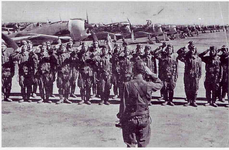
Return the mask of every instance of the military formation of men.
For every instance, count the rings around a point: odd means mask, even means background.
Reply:
[[[202,75],[201,68],[202,62],[206,63],[206,76],[204,84],[206,91],[207,105],[211,105],[217,108],[216,100],[225,101],[225,96],[228,95],[228,49],[224,46],[219,49],[213,46],[199,55],[197,52],[197,48],[191,40],[187,46],[181,48],[175,53],[172,45],[164,43],[153,51],[150,46],[143,46],[138,44],[135,50],[128,50],[128,44],[124,41],[121,46],[116,43],[112,46],[109,42],[101,46],[98,41],[94,41],[92,45],[88,47],[83,43],[78,47],[73,47],[73,41],[71,40],[65,45],[59,41],[57,45],[53,45],[49,42],[45,42],[36,49],[31,41],[22,41],[19,49],[9,55],[6,50],[6,46],[2,43],[2,91],[5,101],[13,101],[9,98],[12,84],[12,78],[15,73],[15,66],[18,66],[19,84],[21,88],[22,99],[18,102],[31,102],[30,96],[35,98],[38,86],[41,99],[37,103],[47,102],[52,103],[49,97],[54,97],[53,92],[54,83],[56,80],[59,96],[59,100],[55,103],[72,103],[68,97],[76,97],[75,90],[77,85],[80,89],[81,100],[79,104],[91,104],[90,99],[93,97],[99,97],[101,100],[98,105],[104,104],[109,105],[110,90],[113,84],[114,98],[122,97],[124,83],[131,80],[133,77],[134,68],[133,66],[135,62],[143,62],[153,73],[158,74],[158,76],[163,83],[163,87],[161,90],[161,98],[166,101],[161,105],[174,105],[173,101],[174,93],[178,76],[178,59],[185,64],[184,81],[186,98],[187,102],[185,106],[191,105],[197,108],[196,100],[199,87],[199,81]],[[149,75],[144,75],[145,81],[149,80]],[[155,59],[158,59],[158,67]]]

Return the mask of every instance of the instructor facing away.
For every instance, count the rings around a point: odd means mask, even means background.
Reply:
[[[139,147],[146,147],[148,144],[150,140],[151,131],[150,126],[150,121],[149,108],[148,108],[151,98],[152,92],[154,92],[161,89],[163,85],[162,84],[161,80],[153,73],[150,70],[142,61],[141,61],[134,63],[134,67],[135,75],[133,79],[125,83],[124,84],[123,97],[122,95],[121,102],[119,112],[117,115],[120,120],[120,124],[121,124],[124,142],[127,144],[127,147],[135,147],[136,145]],[[148,82],[144,80],[144,75],[148,75],[152,78]]]

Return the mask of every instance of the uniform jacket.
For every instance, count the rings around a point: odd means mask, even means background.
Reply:
[[[217,55],[213,57],[209,56],[203,56],[207,53],[204,52],[200,54],[199,55],[204,63],[206,63],[205,70],[206,70],[206,74],[205,81],[208,82],[213,82],[218,83],[222,81],[223,75],[223,70],[221,64],[220,57]]]
[[[157,71],[156,60],[154,56],[149,54],[150,55],[144,54],[142,57],[142,59],[146,64],[147,67],[151,69],[150,70],[154,73],[157,74]]]
[[[9,53],[7,53],[7,49],[5,52],[2,52],[2,78],[11,77],[15,76],[14,75],[14,65],[12,55]]]
[[[229,60],[229,56],[227,55],[221,55],[220,58],[221,64],[223,71],[223,77],[222,81],[223,83],[227,83],[228,85],[228,76],[229,68],[228,70]]]
[[[200,57],[197,54],[193,56],[189,53],[191,52],[185,52],[184,49],[181,49],[177,51],[178,55],[178,59],[183,62],[185,63],[185,68],[184,77],[187,78],[195,78],[200,79],[202,75],[202,69],[201,71],[202,66],[202,62]]]
[[[122,122],[123,121],[129,119],[135,116],[147,114],[149,114],[148,104],[151,98],[152,92],[154,92],[161,89],[163,85],[162,84],[161,80],[158,78],[157,77],[155,81],[146,82],[141,75],[139,76],[137,76],[132,80],[128,82],[124,83],[124,89],[123,94],[122,96],[118,115]]]
[[[161,76],[161,80],[165,81],[169,79],[171,79],[175,82],[177,81],[178,75],[178,55],[175,53],[174,53],[170,55],[164,55],[163,58],[160,54],[157,58],[161,61],[161,70],[163,73]]]

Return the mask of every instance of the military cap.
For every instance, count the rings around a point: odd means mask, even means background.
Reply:
[[[128,45],[124,40],[123,45],[123,46],[127,46]]]
[[[149,46],[145,46],[146,51],[147,50],[150,50],[152,48]]]
[[[43,43],[41,44],[46,46],[47,45],[46,42],[41,42]]]
[[[132,74],[128,72],[129,73],[125,73],[124,77],[125,75],[125,78],[129,78],[133,75]]]
[[[166,45],[166,42],[163,42],[162,45]]]
[[[172,47],[172,45],[171,44],[167,44],[167,47]]]
[[[21,44],[22,42],[22,45],[26,45],[27,44],[26,40],[22,40]]]
[[[142,48],[142,45],[138,44],[137,43],[137,48]]]
[[[226,45],[223,45],[221,49],[226,49],[224,50],[228,49],[226,46]]]
[[[31,40],[27,40],[27,43],[32,43],[32,41]]]
[[[192,44],[189,44],[188,47],[190,49],[194,49],[196,47]]]
[[[98,43],[99,43],[97,40],[93,40],[93,44]]]
[[[217,48],[214,46],[210,46],[211,51],[212,50],[215,50]]]
[[[120,46],[116,43],[115,45],[114,43],[114,47],[118,47]]]
[[[225,45],[223,45],[221,49],[221,51],[228,51],[228,47],[227,49]]]
[[[49,41],[47,41],[46,44],[49,45],[52,43]]]
[[[193,41],[192,41],[187,42],[191,45],[192,43],[193,45]]]

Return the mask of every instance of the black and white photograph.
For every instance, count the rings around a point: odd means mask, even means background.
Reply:
[[[3,148],[39,147],[46,148],[52,147],[69,148],[127,148],[136,147],[159,148],[229,148],[229,100],[228,96],[229,34],[229,1],[138,1],[1,1],[1,11],[2,35],[1,48],[1,100],[2,118],[1,141]]]

